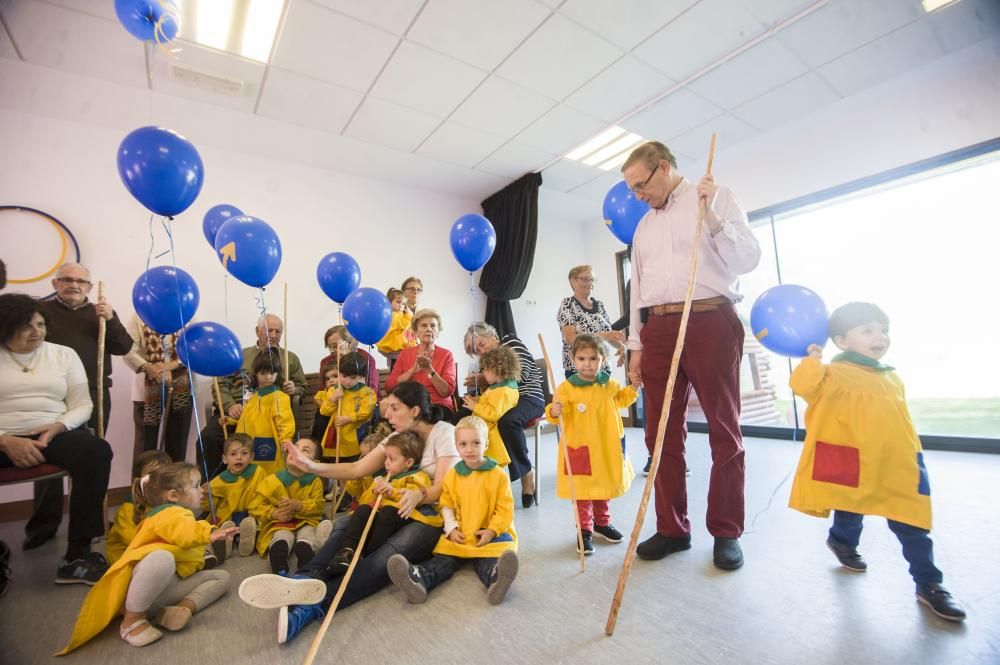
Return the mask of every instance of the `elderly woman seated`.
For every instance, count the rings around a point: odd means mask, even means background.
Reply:
[[[445,410],[445,420],[451,419],[454,409],[453,394],[456,387],[456,367],[453,355],[450,351],[434,344],[443,328],[439,313],[432,309],[421,309],[414,314],[411,327],[415,334],[419,346],[405,349],[401,352],[386,382],[386,390],[391,391],[401,382],[414,381],[424,386],[430,395],[431,402]]]
[[[104,533],[103,501],[108,485],[112,454],[110,446],[81,426],[89,421],[93,408],[84,367],[76,352],[68,347],[45,342],[46,322],[35,300],[24,294],[2,294],[0,298],[0,468],[30,468],[47,462],[67,470],[71,480],[68,541],[64,560],[57,571],[55,582],[95,584],[108,566],[102,554],[90,551],[90,541]],[[30,535],[34,523],[56,521],[36,514],[27,523],[26,530]]]

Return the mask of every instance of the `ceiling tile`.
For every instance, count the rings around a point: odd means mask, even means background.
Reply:
[[[176,59],[160,58],[154,61],[153,90],[160,92],[245,112],[252,112],[257,99],[265,67],[262,63],[255,62],[194,44],[186,43]],[[213,88],[213,79],[223,79],[227,82],[242,85],[240,93],[220,92]],[[191,76],[205,76],[200,82],[192,81]]]
[[[677,154],[678,165],[691,160],[686,155],[694,156],[694,160],[707,157],[713,132],[717,134],[717,152],[725,150],[753,136],[758,133],[754,128],[730,114],[725,114],[679,136],[673,137],[664,142],[670,149]]]
[[[498,68],[496,73],[539,93],[561,100],[623,55],[620,50],[577,25],[558,15],[554,15]]]
[[[944,55],[944,49],[935,37],[928,21],[917,21],[847,54],[816,70],[839,93],[846,96],[905,73]]]
[[[676,18],[688,8],[695,4],[698,0],[631,0],[627,2],[612,3],[605,0],[569,0],[558,11],[624,49],[631,49],[658,29]]]
[[[553,159],[556,155],[513,142],[508,142],[476,166],[477,170],[492,174],[509,178],[517,178],[527,173],[535,171]]]
[[[752,16],[766,26],[770,27],[792,16],[796,13],[803,10],[817,1],[815,0],[738,0],[740,5]]]
[[[469,97],[452,115],[451,119],[467,126],[501,136],[511,137],[531,123],[556,104],[555,101],[500,78],[491,76],[478,88]]]
[[[103,79],[134,87],[147,87],[143,44],[127,33],[119,23],[37,1],[22,1],[6,4],[3,15],[5,22],[26,61],[30,63],[81,75]]]
[[[303,0],[289,0],[290,5],[273,64],[284,69],[360,91],[367,90],[399,41],[397,37]]]
[[[430,0],[407,35],[409,39],[484,69],[492,70],[518,46],[550,13],[548,9],[530,0],[506,0],[500,3],[493,0]]]
[[[393,55],[369,93],[385,100],[442,117],[452,112],[486,76],[485,72],[459,61],[410,42],[404,41]]]
[[[597,168],[584,165],[578,162],[570,160],[564,158],[546,168],[542,173],[544,186],[557,191],[566,192],[585,183],[589,182],[605,173]]]
[[[689,84],[690,89],[723,108],[730,109],[805,73],[807,69],[803,63],[786,48],[776,41],[770,39],[764,41]]]
[[[17,60],[18,59],[16,51],[6,31],[0,25],[0,57],[3,57]]]
[[[339,134],[363,98],[363,93],[337,86],[272,67],[268,72],[258,111],[259,115],[303,126]]]
[[[636,56],[675,80],[681,81],[763,32],[765,28],[762,23],[753,17],[734,0],[703,0],[633,51]]]
[[[366,97],[344,134],[353,138],[411,153],[427,137],[442,120],[434,116],[371,97]]]
[[[620,171],[620,167],[616,167],[609,171],[601,171],[601,175],[583,184],[573,188],[569,191],[572,195],[591,200],[602,202],[610,189],[623,179],[622,175]],[[600,214],[600,210],[596,210],[596,214]]]
[[[762,132],[772,129],[838,101],[840,97],[834,89],[815,73],[810,72],[736,108],[731,113]]]
[[[396,0],[376,2],[369,0],[311,0],[317,4],[325,6],[344,14],[389,31],[397,35],[402,35],[417,14],[424,0]]]
[[[118,20],[114,6],[115,2],[109,2],[106,0],[44,0],[49,4],[57,5],[83,13],[113,21],[117,24]]]
[[[583,113],[565,105],[558,105],[518,135],[516,140],[522,144],[556,154],[562,154],[571,150],[608,127],[606,122]]]
[[[471,168],[502,145],[506,139],[460,125],[449,120],[440,127],[421,145],[416,154],[465,167]]]
[[[607,121],[612,122],[638,107],[648,100],[670,87],[674,82],[659,72],[631,56],[626,56],[614,64],[567,98],[567,104]]]
[[[935,34],[947,52],[957,51],[983,39],[992,37],[1000,33],[1000,3],[995,0],[963,0],[931,13],[927,18]]]
[[[835,0],[777,34],[777,39],[787,46],[811,67],[815,68],[921,17],[923,13],[918,0]]]
[[[622,122],[620,125],[651,140],[664,140],[668,137],[675,136],[702,124],[712,118],[719,116],[724,110],[686,89],[680,89],[649,108]]]

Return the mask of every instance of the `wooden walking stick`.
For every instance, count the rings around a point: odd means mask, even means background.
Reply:
[[[384,495],[378,494],[349,566],[341,581],[338,591],[333,599],[322,624],[312,643],[305,659],[302,665],[312,665],[321,643],[343,596],[364,548],[368,534],[379,508]]]
[[[284,371],[284,381],[288,382],[290,375],[288,360],[288,301],[288,286],[286,281],[284,287],[283,328],[283,349],[282,360]]]
[[[224,411],[220,387],[217,377],[213,377],[213,385],[215,397],[217,402],[219,411],[222,417],[221,422],[222,431],[226,440],[229,437],[226,422],[227,415]]]
[[[106,332],[106,320],[98,315],[98,323],[96,385],[97,414],[96,433],[98,438],[104,439],[105,435],[104,408],[104,387]],[[102,502],[104,534],[106,540],[108,535],[108,498],[106,492]],[[103,281],[98,281],[98,303],[103,304],[105,300]]]
[[[611,636],[614,630],[628,578],[635,558],[637,542],[643,525],[649,499],[658,470],[671,403],[693,298],[700,240],[706,209],[706,203],[704,199],[700,200],[699,214],[693,242],[689,277],[678,335],[672,357],[662,408],[660,414],[654,448],[649,471],[623,565],[621,569],[615,593],[605,629],[606,635]],[[717,136],[712,133],[706,171],[706,175],[711,175],[714,159]]]
[[[585,556],[582,535],[582,530],[575,491],[575,484],[566,441],[562,438],[561,429],[557,423],[556,427],[557,431],[558,446],[563,450],[563,463],[567,474],[570,490],[570,496],[573,507],[574,518],[576,527],[580,565],[580,572],[585,572]],[[550,385],[554,398],[556,387],[552,366],[541,334],[537,334],[549,376]]]
[[[340,416],[343,397],[338,400],[338,407],[337,414],[331,418],[330,426],[334,427],[334,434],[336,438],[335,455],[335,464],[339,464],[340,460],[340,435],[336,422],[336,418]],[[339,480],[334,480],[333,490],[332,492],[334,500],[330,508],[329,519],[333,520],[336,515],[338,506],[343,494],[338,497],[342,483],[346,492],[346,484]],[[337,389],[342,391],[342,386],[340,374],[341,347],[338,342],[337,349],[336,365],[337,371]]]

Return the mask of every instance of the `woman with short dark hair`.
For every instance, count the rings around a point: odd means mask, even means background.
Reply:
[[[85,428],[93,409],[86,373],[79,357],[71,348],[46,342],[46,322],[36,301],[24,294],[2,294],[0,298],[0,468],[17,467],[26,469],[45,463],[56,465],[67,471],[71,479],[68,542],[64,560],[57,571],[55,582],[95,584],[108,567],[102,554],[90,551],[90,541],[104,533],[103,503],[109,480],[112,452],[107,442],[94,436]],[[25,527],[29,538],[52,538],[55,533],[32,533],[36,524],[58,524],[60,516],[34,514]]]

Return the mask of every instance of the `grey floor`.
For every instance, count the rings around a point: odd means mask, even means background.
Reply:
[[[871,566],[865,575],[842,571],[824,545],[826,523],[786,509],[788,483],[775,490],[797,462],[798,446],[785,441],[747,440],[747,532],[742,541],[747,563],[740,571],[725,574],[711,566],[712,541],[703,526],[709,459],[705,435],[689,438],[689,489],[694,528],[693,549],[657,562],[635,562],[614,636],[605,638],[604,627],[626,546],[598,544],[584,574],[578,573],[572,515],[568,503],[554,498],[554,435],[543,437],[542,507],[516,511],[516,524],[521,540],[521,572],[503,606],[489,607],[472,569],[462,570],[422,606],[411,606],[391,587],[335,616],[316,663],[660,663],[905,664],[1000,663],[1000,576],[997,572],[1000,457],[931,451],[926,454],[934,492],[936,557],[948,587],[965,602],[970,617],[963,626],[942,622],[916,603],[898,544],[881,519],[870,519],[860,548]],[[276,611],[253,610],[240,602],[235,592],[238,581],[267,567],[261,558],[236,559],[225,564],[235,578],[232,593],[194,619],[190,627],[140,651],[123,644],[111,628],[66,659],[83,663],[301,663],[317,630],[313,626],[290,645],[276,645]],[[0,524],[0,537],[13,545],[14,586],[0,604],[0,663],[7,665],[46,662],[64,644],[87,589],[82,586],[58,587],[51,580],[63,543],[52,543],[27,555],[20,551],[23,523]],[[626,496],[612,502],[613,522],[628,535],[643,488],[641,477]],[[640,430],[628,430],[632,462],[640,467],[645,458]],[[652,533],[654,520],[651,508],[642,535]]]

